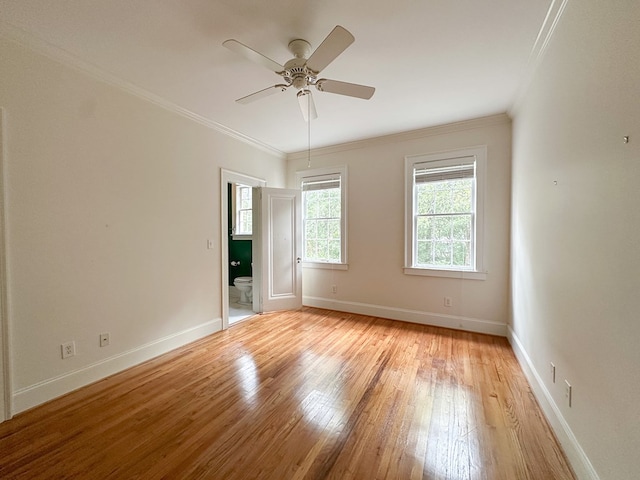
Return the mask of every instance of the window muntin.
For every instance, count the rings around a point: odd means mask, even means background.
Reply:
[[[345,229],[346,221],[345,195],[346,187],[346,170],[343,166],[331,169],[317,169],[298,173],[299,184],[302,190],[303,236],[303,260],[307,266],[314,264],[346,265],[346,233]]]
[[[475,272],[482,272],[482,217],[484,169],[486,158],[486,147],[476,148],[440,154],[406,157],[407,190],[407,239],[405,272],[412,274],[435,274],[448,271]]]

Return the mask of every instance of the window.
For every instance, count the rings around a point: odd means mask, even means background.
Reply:
[[[432,275],[481,279],[486,278],[482,264],[483,210],[486,146],[439,154],[406,157],[406,257],[405,274]]]
[[[233,184],[233,189],[232,197],[234,217],[233,222],[233,238],[248,237],[252,236],[252,187],[241,184]]]
[[[298,183],[302,191],[303,243],[303,260],[306,266],[325,268],[346,268],[346,167],[334,167],[297,172]]]

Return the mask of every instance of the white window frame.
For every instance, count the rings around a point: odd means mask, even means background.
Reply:
[[[335,166],[312,169],[308,169],[296,172],[296,187],[302,190],[303,181],[323,176],[340,175],[341,195],[341,262],[313,262],[307,261],[303,258],[302,266],[305,268],[319,268],[344,270],[348,269],[347,248],[347,189],[348,179],[346,166]],[[305,233],[303,228],[303,245],[305,240]],[[304,204],[304,192],[302,192],[303,199]],[[303,217],[304,215],[304,206],[303,208]]]
[[[232,183],[232,195],[231,193],[232,208],[233,215],[232,216],[232,240],[252,240],[252,233],[237,233],[237,226],[239,222],[239,215],[241,210],[238,205],[238,196],[240,188],[246,188],[252,193],[252,187],[248,185],[237,183]],[[249,208],[244,210],[250,210]]]
[[[405,156],[405,262],[404,273],[410,275],[432,276],[485,280],[487,275],[484,269],[484,210],[486,179],[487,146],[477,146],[456,150],[429,154]],[[475,159],[475,189],[474,210],[473,243],[472,254],[475,260],[470,268],[435,268],[416,265],[415,238],[416,234],[414,172],[417,165],[431,164],[435,167],[445,165],[456,159],[472,157]]]

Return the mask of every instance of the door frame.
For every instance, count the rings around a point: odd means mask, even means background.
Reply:
[[[6,190],[5,186],[6,158],[6,123],[5,110],[0,106],[0,356],[0,422],[10,419],[13,411],[12,404],[11,377],[10,332],[7,285],[6,227]]]
[[[253,187],[262,187],[266,186],[266,180],[237,172],[221,168],[221,175],[220,192],[221,198],[220,227],[221,240],[220,244],[221,252],[221,294],[222,316],[222,329],[225,330],[229,328],[229,262],[228,251],[229,247],[228,196],[228,184],[239,183]]]

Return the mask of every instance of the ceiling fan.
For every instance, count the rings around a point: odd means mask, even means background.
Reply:
[[[227,40],[222,44],[230,50],[243,56],[249,60],[266,67],[283,78],[285,83],[276,84],[236,100],[236,102],[243,104],[249,103],[276,93],[285,91],[292,86],[298,90],[297,95],[304,119],[317,118],[316,108],[309,87],[314,86],[319,91],[366,99],[370,99],[375,91],[373,87],[322,78],[318,78],[321,71],[326,67],[355,41],[354,35],[338,24],[329,34],[314,52],[309,56],[311,52],[311,45],[306,40],[300,39],[292,40],[287,47],[294,57],[282,65],[234,39]]]

